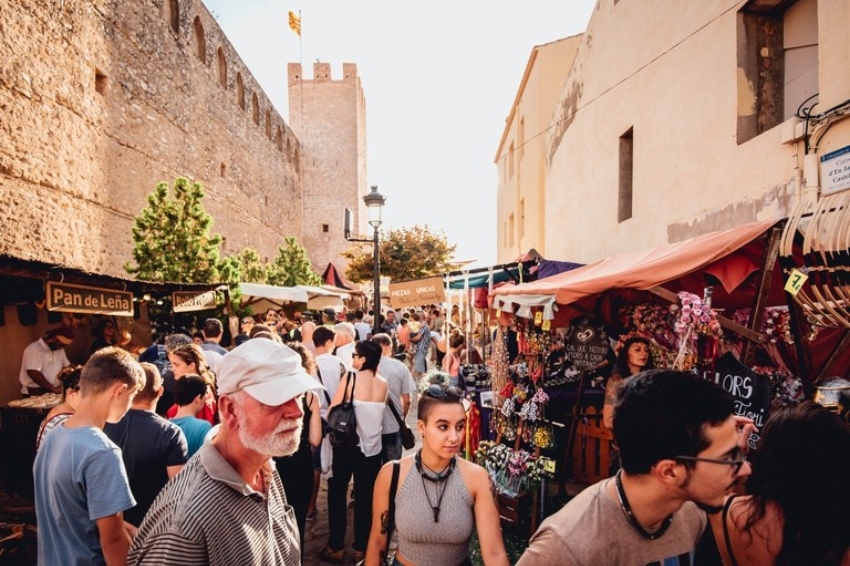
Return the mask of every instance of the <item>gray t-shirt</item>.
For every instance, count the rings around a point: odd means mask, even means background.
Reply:
[[[614,479],[609,478],[587,488],[559,511],[544,521],[532,538],[528,548],[515,566],[550,566],[554,564],[569,564],[573,566],[644,566],[652,564],[662,564],[666,566],[693,565],[696,547],[707,521],[705,514],[692,503],[687,501],[675,514],[669,529],[658,539],[650,540],[643,537],[631,527],[620,507],[606,492],[606,485]]]
[[[402,395],[409,394],[415,390],[415,383],[409,370],[404,363],[383,355],[379,363],[378,370],[378,374],[387,381],[389,397],[392,401],[400,416],[404,418],[400,399]],[[400,427],[388,406],[383,417],[382,428],[383,435],[398,432]]]

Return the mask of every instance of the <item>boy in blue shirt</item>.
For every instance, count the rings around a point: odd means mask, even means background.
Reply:
[[[123,521],[123,512],[136,504],[130,489],[120,450],[102,431],[106,422],[118,423],[128,410],[135,394],[145,383],[145,372],[129,353],[119,348],[109,347],[94,353],[82,370],[80,382],[81,396],[75,413],[46,437],[37,455],[33,468],[38,536],[38,565],[125,564],[134,529]]]
[[[195,417],[197,413],[204,407],[208,386],[202,377],[194,374],[188,374],[177,380],[174,386],[174,399],[179,408],[171,421],[181,428],[186,438],[188,446],[188,457],[191,458],[198,449],[203,445],[204,439],[212,426],[208,421]]]

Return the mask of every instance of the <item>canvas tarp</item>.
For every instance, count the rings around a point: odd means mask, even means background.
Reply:
[[[748,224],[727,230],[710,233],[680,242],[614,256],[537,281],[513,286],[507,285],[492,291],[493,307],[508,312],[514,312],[514,305],[518,305],[515,314],[528,316],[532,307],[544,307],[544,319],[553,320],[557,304],[570,305],[587,297],[618,289],[648,290],[704,268],[719,280],[726,292],[730,293],[760,266],[750,255],[736,257],[734,261],[718,262],[754,241],[775,225],[777,221],[771,220]]]
[[[290,287],[285,287],[252,283],[241,283],[240,288],[243,295],[243,304],[252,305],[255,309],[278,308],[285,303],[305,303],[309,309],[319,309],[327,307],[341,307],[344,300],[349,298],[348,292],[341,289],[332,290],[325,287],[317,287],[302,285]]]

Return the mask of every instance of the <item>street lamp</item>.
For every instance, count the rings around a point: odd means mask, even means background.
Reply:
[[[380,270],[379,247],[379,228],[382,223],[381,215],[386,198],[378,192],[378,185],[371,185],[371,192],[362,198],[367,208],[368,216],[368,222],[373,228],[373,246],[374,252],[373,275],[374,292],[373,303],[373,334],[381,333],[381,329],[379,322],[379,317],[381,313],[380,298]]]

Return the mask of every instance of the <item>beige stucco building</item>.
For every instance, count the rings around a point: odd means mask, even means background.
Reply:
[[[580,35],[536,46],[532,49],[501,138],[495,159],[498,169],[497,207],[499,222],[497,229],[497,261],[502,262],[513,261],[519,255],[534,247],[540,254],[546,255],[544,226],[546,165],[546,138],[541,134],[548,126],[552,113],[581,41]]]
[[[545,153],[543,233],[539,247],[547,258],[588,262],[618,253],[667,243],[756,220],[788,216],[801,201],[813,202],[834,184],[818,163],[825,155],[850,145],[850,121],[842,119],[850,100],[850,34],[850,5],[844,0],[762,0],[683,3],[676,11],[665,1],[599,0],[546,127],[524,132],[527,139],[543,132]],[[499,218],[501,260],[528,245],[514,245],[508,254],[506,242],[519,242],[517,223],[513,235],[502,233],[512,211],[502,205],[500,186]],[[509,166],[507,153],[500,153],[499,173]],[[521,184],[518,199],[527,198],[532,187]]]

